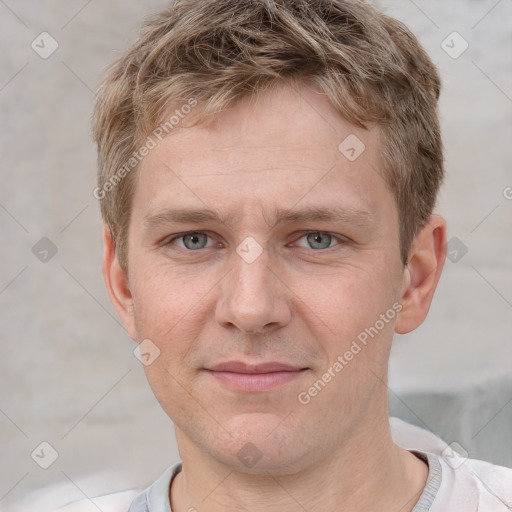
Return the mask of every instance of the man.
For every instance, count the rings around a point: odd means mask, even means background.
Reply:
[[[109,294],[131,337],[139,342],[147,378],[160,404],[173,421],[181,460],[133,501],[130,512],[342,510],[365,511],[442,511],[511,510],[512,470],[446,455],[445,444],[417,428],[395,423],[394,435],[413,442],[393,442],[387,408],[387,365],[394,332],[409,333],[424,321],[443,267],[446,230],[444,219],[432,213],[444,171],[437,108],[440,86],[437,70],[412,34],[403,25],[358,0],[178,0],[147,22],[136,44],[113,65],[100,90],[94,118],[94,134],[99,150],[99,183],[94,195],[101,200],[105,249],[103,272]]]

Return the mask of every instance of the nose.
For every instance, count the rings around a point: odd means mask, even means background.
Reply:
[[[259,334],[265,334],[284,326],[291,321],[291,292],[282,281],[277,269],[273,267],[265,251],[255,260],[249,263],[236,253],[232,254],[233,264],[232,269],[221,283],[221,288],[215,312],[218,324],[225,328],[237,328],[244,333]]]

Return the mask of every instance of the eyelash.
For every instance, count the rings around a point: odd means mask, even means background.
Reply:
[[[311,250],[317,252],[324,252],[337,246],[343,244],[347,242],[347,240],[339,235],[336,235],[326,231],[313,231],[315,230],[302,233],[295,241],[295,243],[299,240],[311,234],[330,235],[337,243],[333,246],[328,247],[324,249],[318,249],[308,248]],[[194,234],[203,234],[213,240],[213,237],[205,231],[187,231],[174,236],[166,241],[164,245],[171,245],[178,240],[183,239],[184,236]],[[212,246],[200,249],[192,250],[185,247],[179,247],[187,252],[198,252],[202,250],[202,249],[211,248]],[[306,247],[298,246],[303,249],[309,249]]]

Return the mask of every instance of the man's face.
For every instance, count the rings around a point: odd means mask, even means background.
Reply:
[[[360,130],[341,118],[327,98],[314,89],[283,87],[242,102],[216,117],[215,124],[178,128],[154,148],[141,164],[136,182],[129,234],[129,286],[133,299],[133,323],[127,321],[130,333],[140,341],[148,339],[160,349],[160,355],[145,368],[149,382],[161,405],[175,424],[178,442],[197,449],[215,461],[250,471],[298,468],[323,460],[359,428],[370,432],[375,419],[385,417],[386,373],[395,315],[404,285],[404,268],[400,260],[398,215],[393,195],[384,182],[381,171],[379,129]]]

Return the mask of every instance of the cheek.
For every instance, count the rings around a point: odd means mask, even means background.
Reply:
[[[322,276],[308,276],[304,275],[297,279],[294,291],[299,299],[296,304],[303,304],[304,311],[309,311],[309,316],[315,316],[334,334],[346,339],[343,334],[354,334],[352,330],[366,327],[369,322],[374,323],[399,297],[400,284],[397,279],[392,277],[392,273],[384,270],[380,272],[374,267],[370,272],[361,267],[357,268],[353,266],[341,269],[337,272]]]
[[[156,397],[166,412],[176,415],[183,415],[189,407],[190,395],[184,390],[190,388],[197,370],[191,362],[212,305],[208,300],[207,290],[174,273],[171,280],[170,273],[162,270],[158,272],[149,271],[140,276],[134,294],[134,312],[138,340],[150,339],[158,348],[160,354],[151,364],[144,367],[147,379]]]
[[[146,332],[160,331],[162,329],[171,329],[175,324],[177,328],[180,323],[189,321],[189,317],[197,314],[197,310],[202,308],[202,303],[206,301],[219,278],[214,271],[198,273],[185,265],[177,266],[173,265],[160,254],[143,253],[139,254],[134,254],[133,269],[137,271],[133,278],[134,285],[132,291],[139,327]]]
[[[355,382],[372,376],[371,370],[373,374],[384,375],[394,330],[394,326],[399,306],[400,286],[398,275],[382,266],[366,271],[363,267],[344,269],[328,277],[303,279],[297,295],[302,299],[296,302],[303,309],[297,314],[309,319],[309,325],[316,324],[314,336],[322,348],[329,366],[340,356],[344,358],[343,378],[338,379],[339,384],[347,378]]]

